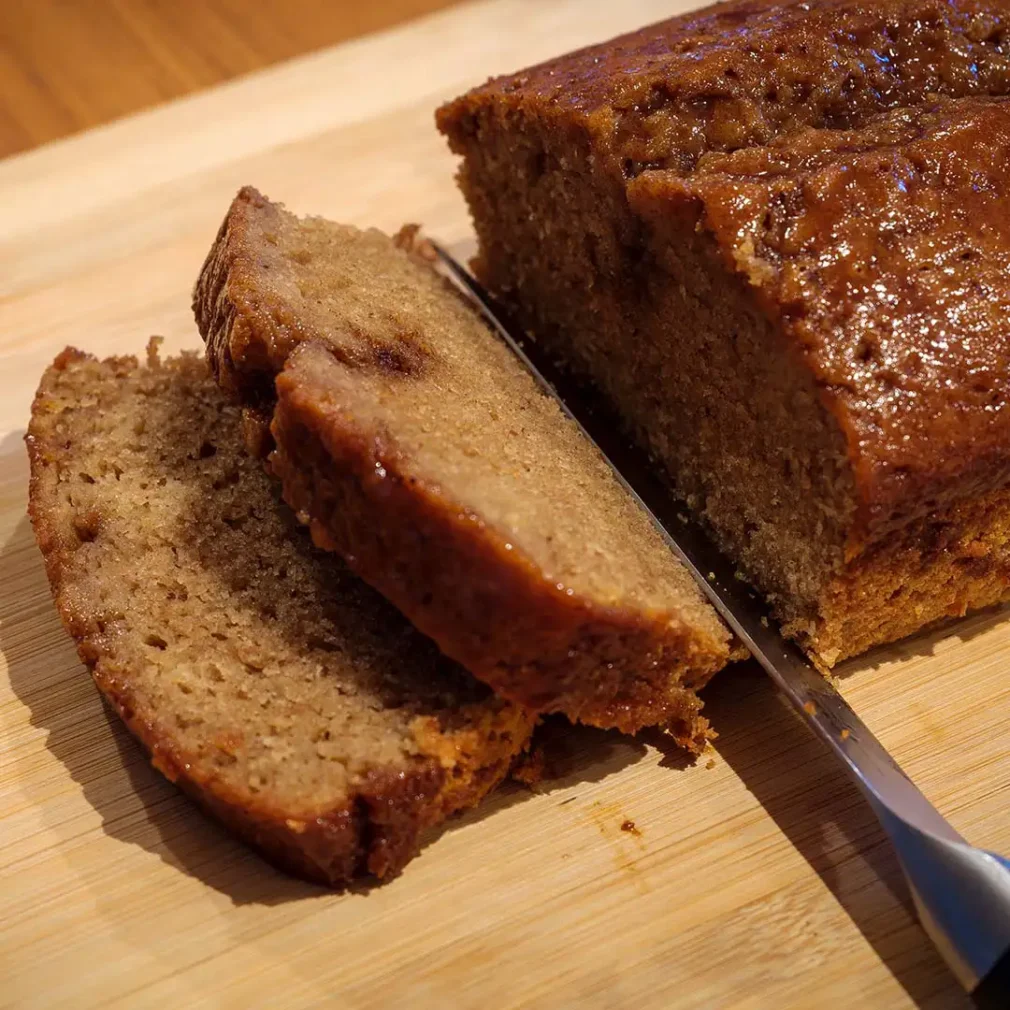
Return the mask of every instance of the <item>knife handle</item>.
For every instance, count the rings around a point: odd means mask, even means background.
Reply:
[[[975,1005],[980,1010],[1006,1010],[1010,1005],[1010,949],[1008,949],[975,988],[971,993],[971,997]]]
[[[1010,1010],[1010,862],[995,854],[925,832],[887,811],[881,819],[893,841],[922,925],[948,965],[978,1006],[990,1010]]]

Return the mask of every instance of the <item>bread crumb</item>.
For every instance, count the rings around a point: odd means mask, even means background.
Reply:
[[[546,754],[543,746],[535,746],[527,753],[517,758],[510,773],[512,779],[532,789],[544,779],[546,771]]]

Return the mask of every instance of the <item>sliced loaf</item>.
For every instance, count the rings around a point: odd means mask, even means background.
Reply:
[[[1010,128],[1010,6],[999,0],[733,0],[687,13],[484,84],[440,109],[437,122],[461,160],[459,176],[479,240],[477,274],[549,353],[596,387],[636,440],[660,462],[746,578],[764,592],[783,627],[823,667],[970,610],[1010,599]]]

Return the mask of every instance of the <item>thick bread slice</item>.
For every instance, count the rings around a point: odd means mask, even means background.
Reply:
[[[30,513],[59,610],[99,688],[151,754],[155,766],[271,860],[295,874],[337,886],[361,874],[391,875],[415,853],[419,830],[475,803],[501,778],[528,741],[533,717],[503,701],[440,654],[381,597],[312,545],[277,494],[273,483],[242,447],[239,409],[229,404],[194,354],[160,364],[153,345],[145,368],[132,357],[99,361],[68,348],[45,373],[35,400],[27,439],[31,460]]]
[[[376,230],[364,232],[316,218],[299,219],[247,187],[235,199],[195,288],[194,310],[220,384],[273,418],[274,451],[269,464],[282,481],[286,498],[311,526],[316,542],[341,554],[353,569],[395,603],[423,632],[503,696],[541,712],[561,711],[576,720],[630,731],[666,722],[686,745],[701,747],[707,733],[696,691],[730,658],[731,637],[685,571],[595,451],[477,316],[419,256]]]

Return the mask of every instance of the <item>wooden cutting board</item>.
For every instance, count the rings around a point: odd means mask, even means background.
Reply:
[[[277,873],[203,817],[149,766],[125,731],[107,713],[58,622],[25,513],[27,467],[22,441],[32,391],[45,364],[68,342],[96,353],[139,351],[149,333],[165,334],[169,348],[199,343],[189,310],[189,289],[233,191],[248,181],[297,210],[390,228],[417,219],[464,254],[470,247],[468,219],[452,181],[453,163],[431,122],[435,104],[485,77],[671,13],[671,0],[489,0],[295,62],[0,164],[0,1005],[15,1007],[592,1007],[609,1008],[962,1007],[967,1005],[910,913],[896,862],[868,811],[833,762],[780,704],[758,669],[747,663],[718,677],[708,693],[708,712],[721,736],[710,759],[689,765],[656,734],[636,738],[574,730],[551,743],[552,778],[533,791],[512,785],[436,836],[398,879],[370,893],[331,894]],[[975,843],[1010,853],[1010,622],[989,611],[848,664],[842,690],[930,798]]]

